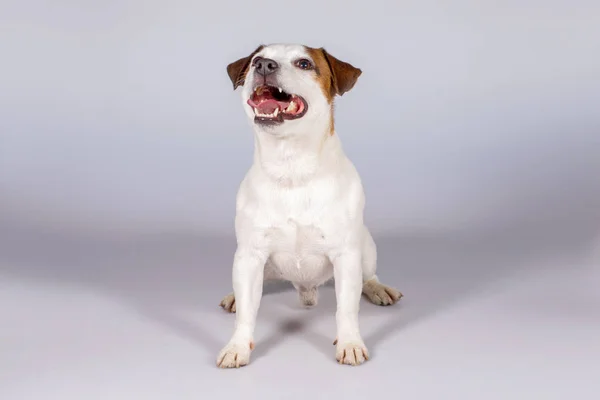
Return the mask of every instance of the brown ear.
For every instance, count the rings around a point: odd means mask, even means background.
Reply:
[[[238,87],[244,84],[246,75],[248,71],[249,64],[255,54],[261,50],[265,46],[261,45],[248,56],[241,58],[231,63],[227,67],[227,72],[233,85],[234,91]]]
[[[337,94],[341,96],[352,89],[362,72],[359,68],[356,68],[350,64],[340,60],[331,55],[323,47],[321,50],[330,68],[332,76],[332,90]]]

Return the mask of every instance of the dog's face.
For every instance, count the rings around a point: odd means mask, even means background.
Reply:
[[[333,100],[336,95],[342,95],[352,89],[361,74],[361,70],[332,56],[322,48],[318,49],[296,44],[274,44],[266,46],[260,46],[248,56],[231,63],[226,68],[235,90],[242,85],[242,98],[247,115],[259,128],[275,133],[293,132],[299,127],[313,127],[320,122],[330,124],[332,130],[332,112]]]

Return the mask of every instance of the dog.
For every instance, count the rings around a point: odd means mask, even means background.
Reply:
[[[220,304],[225,310],[236,313],[235,330],[230,340],[217,356],[217,366],[223,368],[238,368],[248,364],[254,345],[253,336],[264,282],[276,280],[290,281],[298,292],[301,304],[308,307],[316,305],[319,286],[334,278],[337,307],[336,317],[337,333],[334,343],[336,360],[341,364],[360,365],[370,358],[359,330],[359,304],[362,293],[374,304],[385,306],[396,303],[403,295],[397,290],[380,283],[376,273],[377,252],[375,243],[363,220],[365,197],[359,174],[344,152],[334,125],[334,100],[351,90],[362,73],[360,69],[333,56],[324,49],[295,44],[271,44],[258,46],[252,53],[229,64],[226,70],[235,90],[240,87],[243,107],[254,131],[254,152],[253,163],[240,185],[236,200],[235,230],[237,242],[232,271],[233,292],[224,298]]]

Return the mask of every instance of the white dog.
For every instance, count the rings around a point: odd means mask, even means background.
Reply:
[[[337,59],[324,50],[293,44],[275,44],[259,47],[250,55],[228,65],[227,71],[235,89],[242,85],[243,107],[253,126],[255,139],[254,162],[240,186],[237,197],[235,225],[237,245],[233,263],[233,293],[223,299],[221,306],[228,311],[237,313],[233,336],[217,357],[217,366],[224,368],[240,367],[249,363],[251,351],[254,347],[253,336],[264,280],[285,280],[293,283],[303,304],[309,306],[317,304],[317,287],[334,277],[337,303],[336,359],[343,364],[358,365],[369,359],[368,352],[359,331],[359,304],[362,292],[372,302],[379,305],[395,304],[402,296],[401,292],[380,283],[376,275],[376,246],[363,221],[364,193],[360,178],[354,166],[344,153],[334,126],[334,97],[352,89],[361,73],[360,69]]]

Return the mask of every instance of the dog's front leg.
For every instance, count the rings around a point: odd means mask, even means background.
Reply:
[[[238,248],[234,256],[233,271],[232,276],[234,293],[236,301],[236,317],[234,333],[228,344],[222,349],[217,358],[217,365],[222,368],[237,368],[249,364],[251,351],[254,347],[253,338],[257,314],[262,296],[264,267],[266,262],[267,256],[264,251],[251,248]]]
[[[333,266],[337,304],[336,320],[337,326],[337,337],[334,343],[336,346],[336,358],[340,364],[358,365],[367,360],[369,356],[368,351],[360,335],[358,319],[359,313],[359,305],[361,297],[362,287],[362,276],[361,255],[360,251],[354,250],[345,250],[332,259]]]

